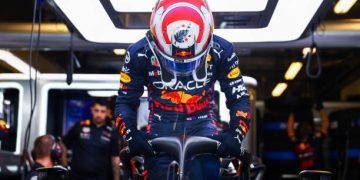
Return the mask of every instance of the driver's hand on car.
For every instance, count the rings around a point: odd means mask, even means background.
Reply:
[[[244,133],[238,128],[231,127],[224,132],[218,135],[213,136],[212,138],[221,142],[221,144],[218,148],[218,154],[222,157],[226,157],[228,156],[235,157],[241,154],[241,145],[242,141],[244,138]]]

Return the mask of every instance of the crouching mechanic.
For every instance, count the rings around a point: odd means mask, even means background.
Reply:
[[[145,167],[148,172],[148,179],[165,179],[168,166],[174,159],[166,153],[160,153],[156,154],[147,140],[150,136],[176,136],[184,134],[194,136],[200,136],[213,137],[221,142],[218,151],[221,156],[232,156],[240,154],[241,143],[247,133],[250,121],[249,98],[238,65],[238,58],[234,52],[232,44],[218,36],[213,35],[214,24],[212,14],[205,0],[162,0],[157,3],[153,10],[150,22],[150,29],[144,38],[129,47],[125,59],[120,76],[120,86],[116,103],[116,115],[120,133],[128,143],[131,153],[145,155]],[[187,163],[184,175],[192,179],[219,179],[220,165],[218,157],[214,155],[201,155]],[[213,109],[214,85],[216,81],[220,82],[221,90],[225,93],[227,106],[230,110],[231,117],[229,130],[220,134],[216,131],[214,114]],[[139,97],[144,93],[144,86],[147,86],[150,115],[146,134],[137,130],[136,117],[140,101]]]

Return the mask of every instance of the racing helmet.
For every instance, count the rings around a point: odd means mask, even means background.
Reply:
[[[206,0],[158,0],[152,12],[150,23],[150,29],[146,36],[151,49],[161,65],[169,72],[173,73],[176,75],[188,75],[197,71],[205,64],[212,41],[214,24],[213,17]]]

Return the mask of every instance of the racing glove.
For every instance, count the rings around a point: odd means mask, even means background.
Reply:
[[[243,132],[238,128],[230,127],[228,130],[216,136],[213,136],[212,138],[221,142],[221,144],[218,148],[218,152],[219,156],[224,157],[230,156],[232,157],[236,157],[241,154],[241,144],[245,136],[245,133]]]
[[[123,139],[127,142],[129,149],[130,153],[132,156],[141,155],[150,156],[155,155],[155,152],[151,146],[149,142],[149,140],[153,138],[148,134],[144,132],[142,132],[138,130],[133,126],[127,127],[125,122],[124,121],[120,123],[119,128],[119,132]]]

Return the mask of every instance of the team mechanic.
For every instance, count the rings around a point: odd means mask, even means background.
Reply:
[[[130,151],[134,154],[145,154],[145,165],[148,179],[165,179],[169,163],[174,159],[165,153],[155,154],[148,141],[149,136],[175,136],[183,134],[198,136],[210,136],[220,141],[221,145],[218,149],[220,156],[236,155],[240,153],[241,142],[249,129],[250,117],[249,97],[242,78],[238,64],[239,60],[234,51],[232,44],[218,36],[213,35],[214,24],[212,14],[205,0],[161,0],[156,3],[151,16],[150,28],[145,37],[128,48],[124,63],[120,75],[120,86],[116,103],[116,115],[120,133],[129,144]],[[220,160],[214,155],[201,155],[190,161],[187,165],[188,169],[184,173],[191,179],[219,179]],[[216,131],[215,118],[213,110],[214,84],[218,80],[222,90],[225,94],[227,99],[226,103],[231,117],[229,130],[220,134]],[[150,115],[146,134],[137,130],[136,120],[137,112],[140,102],[139,98],[144,93],[144,86],[147,86]]]

